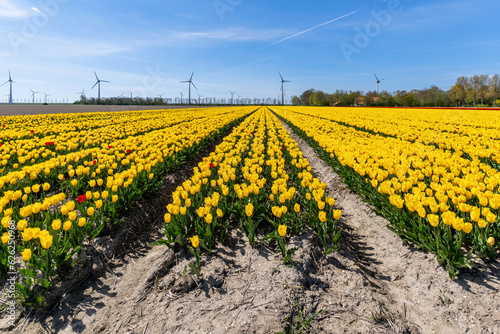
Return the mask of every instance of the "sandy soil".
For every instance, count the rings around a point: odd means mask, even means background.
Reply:
[[[202,276],[198,279],[185,272],[193,257],[182,251],[174,251],[162,246],[148,246],[150,242],[161,238],[163,208],[172,190],[190,175],[193,163],[176,174],[167,176],[165,184],[157,193],[132,207],[123,226],[112,235],[100,238],[94,245],[96,250],[89,249],[90,275],[82,283],[70,288],[49,314],[35,313],[22,317],[13,333],[270,333],[283,331],[301,312],[306,319],[319,311],[308,329],[314,333],[500,333],[500,301],[496,298],[500,284],[499,263],[478,261],[478,268],[451,282],[444,269],[438,266],[434,255],[424,253],[404,244],[401,239],[388,229],[386,220],[374,214],[370,207],[355,193],[348,189],[306,143],[293,135],[313,168],[313,173],[327,184],[329,195],[333,196],[343,211],[341,249],[327,258],[321,257],[316,236],[307,232],[291,241],[301,249],[294,255],[295,267],[284,266],[278,252],[262,243],[251,249],[246,239],[236,228],[231,232],[228,246],[219,246],[212,256],[202,256]]]
[[[173,109],[192,108],[196,108],[200,106],[173,106],[169,105],[161,106],[156,106],[112,105],[38,105],[16,105],[0,104],[0,116],[23,115],[50,114],[48,113],[73,113],[96,112],[126,111],[139,110]]]

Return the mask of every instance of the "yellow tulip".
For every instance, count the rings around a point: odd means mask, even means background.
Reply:
[[[193,247],[196,248],[198,247],[199,243],[199,239],[198,235],[196,235],[194,236],[189,238],[191,242]]]
[[[68,231],[71,227],[72,226],[72,222],[71,221],[68,221],[64,222],[63,226],[63,230],[66,231]]]
[[[487,242],[490,246],[494,246],[495,244],[495,238],[491,237],[490,236],[487,240]]]
[[[319,211],[319,212],[318,216],[320,221],[323,222],[325,222],[327,217],[326,216],[326,212],[324,211]]]
[[[79,227],[83,227],[86,223],[86,221],[87,221],[85,217],[81,217],[80,219],[79,217],[78,225]]]
[[[42,246],[44,249],[48,249],[52,244],[53,240],[53,236],[49,234],[50,235],[44,235],[44,236],[40,238],[40,242]]]
[[[463,227],[463,231],[468,234],[472,231],[473,225],[470,223],[465,223]]]
[[[297,202],[294,206],[294,211],[297,213],[301,212],[300,211],[300,204],[298,203]]]
[[[245,207],[245,212],[248,217],[251,217],[253,215],[254,207],[252,204],[253,203],[248,203]]]
[[[21,252],[23,261],[29,261],[31,259],[32,253],[30,249],[28,248],[25,249]]]
[[[68,219],[72,221],[74,221],[76,219],[77,215],[76,211],[72,211],[68,213]]]
[[[437,227],[439,224],[439,217],[437,215],[433,214],[426,215],[430,225],[434,227]]]
[[[27,242],[31,240],[32,240],[33,236],[33,230],[30,228],[26,228],[22,233],[23,241]]]
[[[287,230],[287,226],[285,225],[279,225],[278,228],[278,232],[281,237],[284,237],[286,234]]]
[[[166,223],[170,223],[171,219],[171,215],[170,213],[166,213],[164,216],[164,219]]]
[[[27,228],[27,221],[25,220],[21,220],[17,223],[17,227],[19,231],[24,231],[25,228]]]

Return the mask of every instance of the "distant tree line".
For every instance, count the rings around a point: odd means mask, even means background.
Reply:
[[[469,77],[463,76],[458,78],[455,84],[447,91],[441,89],[434,85],[429,88],[425,88],[420,90],[416,89],[410,91],[402,90],[398,90],[392,93],[385,91],[380,92],[378,95],[376,91],[370,91],[365,94],[361,91],[352,91],[338,90],[331,94],[311,89],[304,92],[299,96],[292,96],[292,104],[296,105],[315,106],[396,106],[419,107],[457,107],[461,106],[470,107],[495,107],[500,106],[500,75],[496,74],[492,76],[486,75],[474,75]]]
[[[147,98],[135,97],[131,98],[127,97],[119,97],[103,98],[99,99],[95,98],[88,98],[82,95],[79,100],[75,101],[74,104],[97,105],[164,105],[164,99],[160,98]]]

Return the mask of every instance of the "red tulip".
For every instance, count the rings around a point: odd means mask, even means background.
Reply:
[[[86,195],[79,195],[76,200],[76,202],[81,203],[83,203],[86,199]]]

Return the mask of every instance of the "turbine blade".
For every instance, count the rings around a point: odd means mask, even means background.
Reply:
[[[110,83],[110,81],[100,80],[102,82]]]
[[[280,77],[283,82],[283,78],[280,72],[279,73]]]
[[[191,81],[189,81],[182,81],[179,83],[187,83]]]
[[[194,75],[194,71],[193,71],[189,81],[191,81]]]
[[[7,81],[1,85],[0,86],[0,87],[4,85],[10,81]]]
[[[95,71],[94,72],[95,76],[97,80],[98,82],[99,80],[99,79]]]
[[[190,85],[191,83],[197,91],[197,88],[194,83],[190,81]]]
[[[99,84],[99,81],[98,81],[92,86],[91,90],[92,89],[98,84]]]

